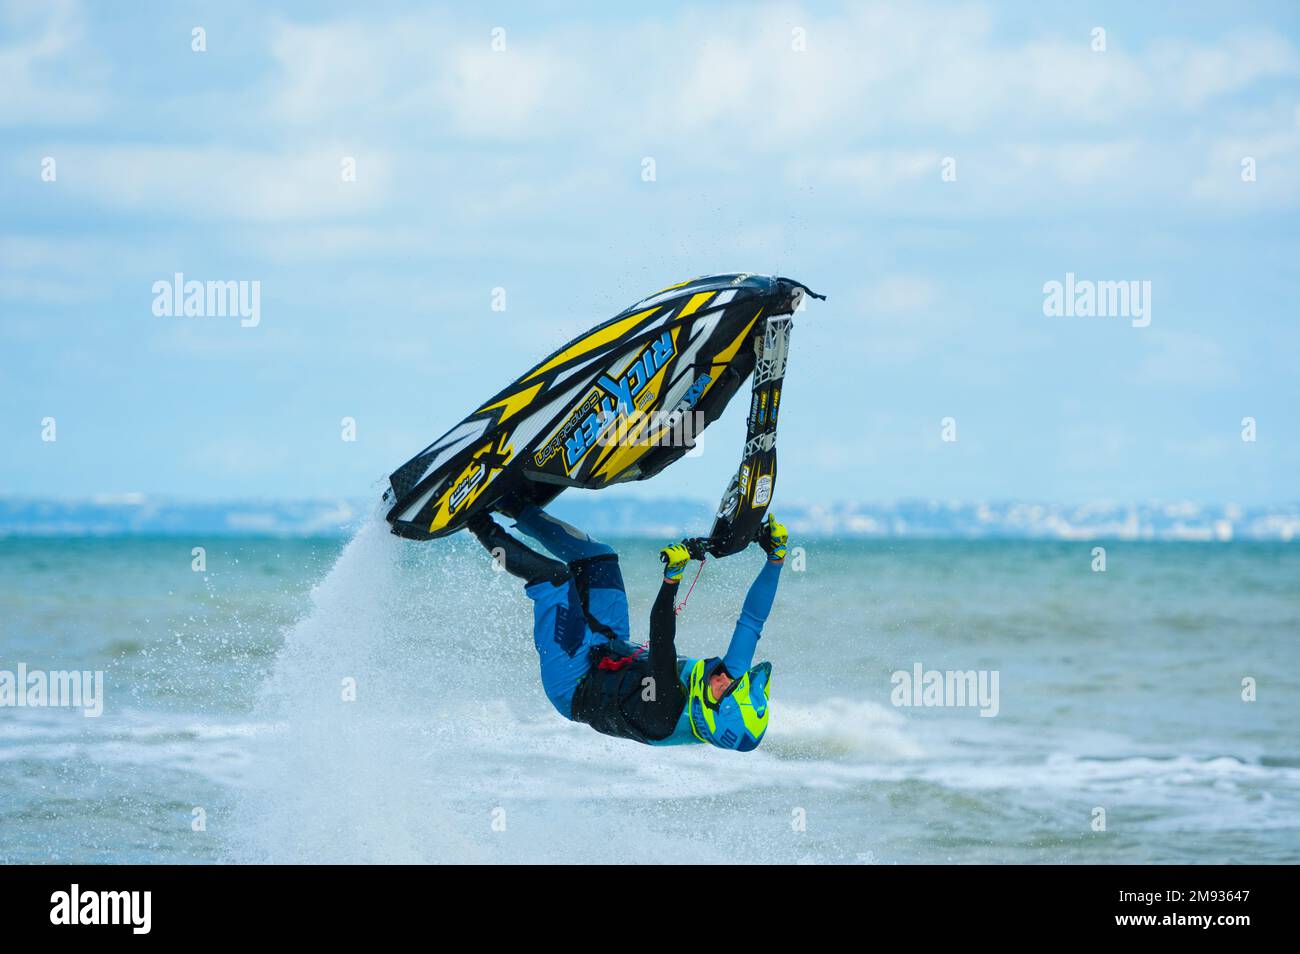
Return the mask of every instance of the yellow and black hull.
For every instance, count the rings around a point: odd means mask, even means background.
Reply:
[[[476,512],[491,508],[508,493],[543,505],[567,487],[594,489],[653,476],[691,449],[692,439],[721,413],[757,365],[763,370],[763,353],[772,341],[772,327],[782,328],[788,342],[789,319],[807,288],[791,279],[735,273],[695,279],[661,290],[560,348],[487,401],[391,475],[387,517],[396,534],[415,539],[434,539],[459,530]],[[753,445],[774,442],[780,379],[774,388],[755,389],[745,458],[760,469],[748,485],[748,509],[753,510],[754,490],[765,486],[768,499],[775,476],[775,448]]]

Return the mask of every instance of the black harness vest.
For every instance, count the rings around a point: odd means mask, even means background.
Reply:
[[[614,737],[632,739],[647,745],[670,736],[686,701],[677,682],[663,689],[677,694],[671,724],[665,717],[667,710],[666,699],[645,700],[646,680],[652,677],[650,663],[646,650],[621,640],[611,640],[608,645],[591,650],[591,668],[573,695],[572,720],[587,724],[600,733]]]
[[[591,614],[588,608],[590,588],[594,585],[608,585],[615,577],[621,589],[622,580],[618,570],[617,557],[611,554],[573,562],[570,567],[587,623],[592,631],[608,638],[608,643],[591,649],[589,671],[577,688],[572,701],[571,719],[589,725],[602,734],[648,744],[671,736],[686,701],[676,678],[670,687],[656,687],[656,692],[665,691],[676,694],[670,698],[644,699],[648,680],[653,677],[647,649],[618,638],[611,628]]]

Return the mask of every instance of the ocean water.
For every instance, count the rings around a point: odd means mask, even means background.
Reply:
[[[662,862],[742,860],[784,863],[1163,863],[1300,861],[1300,548],[1283,544],[1106,544],[1107,571],[1092,571],[1092,543],[803,541],[803,562],[787,567],[759,655],[774,662],[772,729],[760,750],[747,756],[698,747],[653,749],[605,738],[556,716],[541,693],[530,635],[530,607],[519,588],[464,539],[412,545],[367,522],[353,539],[0,539],[0,670],[103,670],[104,714],[92,719],[71,708],[0,707],[0,862]],[[679,622],[679,647],[696,656],[721,652],[760,554],[709,562]],[[975,707],[895,707],[891,673],[923,669],[997,672],[997,715],[983,718]],[[655,541],[617,542],[639,633],[658,582]],[[206,545],[206,572],[191,569],[193,545]],[[1256,700],[1243,701],[1243,679],[1255,680]]]

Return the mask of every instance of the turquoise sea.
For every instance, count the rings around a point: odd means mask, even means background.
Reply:
[[[1300,547],[1279,543],[1106,543],[1106,571],[1094,572],[1093,543],[792,541],[804,551],[787,569],[759,654],[775,664],[773,726],[762,748],[749,756],[696,748],[653,749],[605,738],[557,717],[539,690],[527,599],[466,540],[411,545],[368,522],[353,539],[0,538],[0,671],[103,671],[103,715],[90,719],[74,708],[0,707],[0,862],[659,862],[705,860],[885,864],[914,862],[1163,863],[1300,861]],[[759,556],[757,551],[708,564],[679,622],[679,647],[697,656],[721,651]],[[997,715],[969,707],[895,707],[890,674],[923,670],[997,672]],[[656,540],[620,540],[637,632],[657,584]],[[205,547],[206,569],[193,569],[193,547]]]

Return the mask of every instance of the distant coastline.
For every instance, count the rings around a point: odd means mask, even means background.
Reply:
[[[1300,538],[1300,504],[1257,506],[1179,502],[1063,504],[913,500],[885,503],[782,504],[775,509],[795,533],[814,538],[897,539],[1023,539],[1229,542],[1235,540],[1289,542]],[[78,500],[0,497],[0,537],[76,537],[205,535],[226,536],[332,537],[349,535],[374,506],[370,501],[335,499],[199,501],[129,494],[93,496]],[[658,500],[573,494],[560,497],[551,508],[558,516],[578,522],[593,533],[615,537],[672,536],[708,524],[712,508],[707,502],[677,499]]]

